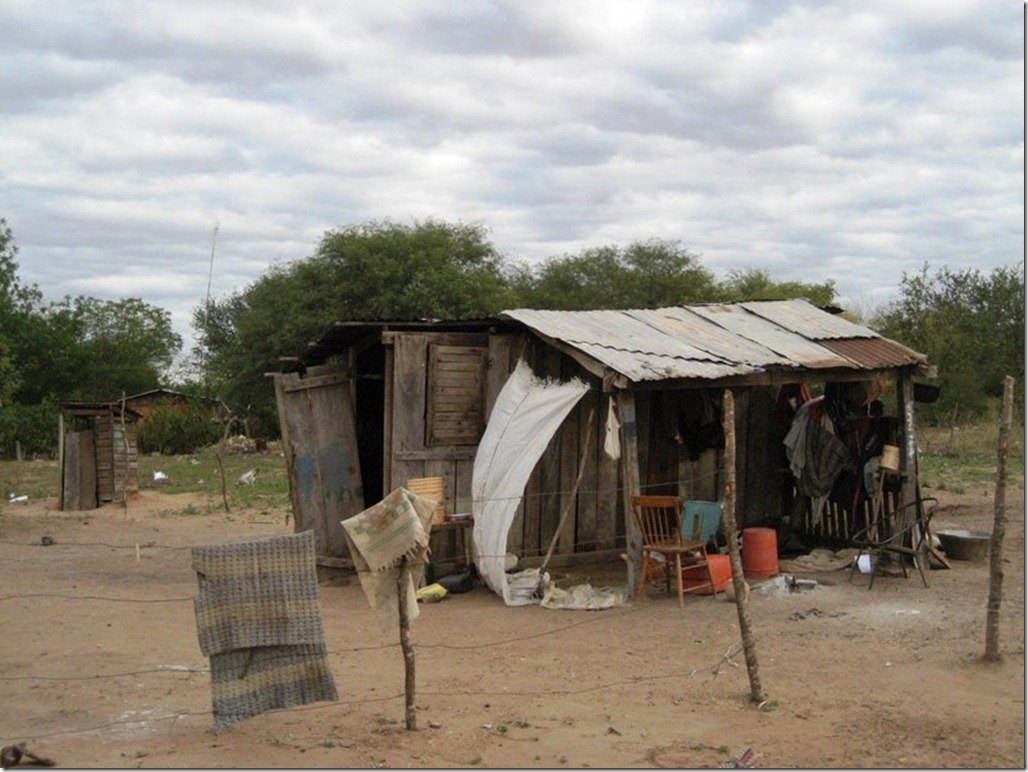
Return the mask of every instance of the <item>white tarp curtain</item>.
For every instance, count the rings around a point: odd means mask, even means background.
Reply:
[[[504,598],[506,605],[526,605],[537,602],[523,593],[513,594],[505,570],[509,530],[521,500],[531,472],[565,417],[587,391],[589,386],[577,379],[563,383],[539,379],[522,359],[519,363],[498,396],[477,451],[473,467],[472,488],[475,516],[473,535],[476,568],[491,589]]]

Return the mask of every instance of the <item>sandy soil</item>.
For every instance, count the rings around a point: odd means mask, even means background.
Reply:
[[[749,607],[767,701],[760,710],[751,701],[735,606],[721,598],[691,596],[682,610],[675,599],[653,590],[646,602],[604,611],[556,611],[536,607],[508,608],[483,586],[423,607],[411,630],[417,653],[418,731],[404,729],[403,666],[396,632],[381,629],[356,583],[337,578],[319,585],[327,643],[340,701],[263,714],[216,733],[212,729],[208,663],[199,650],[191,598],[197,589],[188,547],[289,532],[284,515],[247,511],[201,516],[206,501],[146,491],[129,505],[84,512],[57,512],[53,501],[5,504],[0,515],[0,683],[0,743],[26,741],[29,749],[67,768],[126,767],[717,767],[749,748],[756,767],[1024,767],[1024,491],[1009,496],[1000,663],[983,663],[988,563],[954,562],[952,570],[933,570],[926,590],[917,575],[880,577],[871,591],[859,574],[851,584],[846,570],[803,575],[819,582],[816,589],[793,593],[755,582]],[[936,526],[992,531],[992,493],[981,491],[958,496],[942,493]],[[594,585],[623,580],[623,571],[592,576]]]

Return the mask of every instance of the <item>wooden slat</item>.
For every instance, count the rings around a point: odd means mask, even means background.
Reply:
[[[559,476],[560,498],[560,512],[568,511],[561,525],[558,512],[558,523],[560,530],[555,554],[568,554],[574,552],[577,515],[576,510],[574,483],[578,473],[579,444],[580,440],[579,431],[583,420],[580,405],[568,415],[560,429],[560,469]]]
[[[614,549],[619,531],[619,493],[618,488],[620,460],[610,458],[603,449],[605,438],[608,401],[613,400],[613,395],[604,395],[601,401],[602,409],[598,418],[599,437],[595,534],[598,549]],[[616,438],[620,444],[620,435]]]
[[[286,393],[301,390],[330,386],[341,383],[349,378],[348,373],[343,372],[311,377],[301,378],[295,373],[284,374],[285,378],[285,382],[281,390]]]
[[[604,404],[598,391],[594,389],[586,393],[580,402],[578,409],[584,418],[580,421],[579,434],[579,450],[584,453],[585,465],[578,493],[577,514],[574,551],[594,551],[598,549],[598,534],[599,525],[597,521],[598,503],[598,455],[603,440],[604,416],[600,407]],[[593,416],[591,430],[587,423],[589,415]],[[590,444],[582,451],[583,445],[586,440]]]
[[[631,496],[636,495],[640,489],[639,454],[639,441],[635,400],[633,391],[622,391],[617,394],[619,411],[621,416],[622,446],[621,466],[623,482],[622,495],[628,559],[627,574],[628,593],[630,597],[634,597],[638,586],[638,573],[641,557],[641,533],[631,507]]]
[[[476,445],[485,426],[485,374],[489,351],[485,347],[444,345],[432,343],[428,346],[427,421],[426,445]]]

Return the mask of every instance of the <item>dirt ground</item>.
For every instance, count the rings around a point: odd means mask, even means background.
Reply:
[[[58,512],[54,501],[4,503],[0,512],[0,684],[0,744],[25,741],[29,750],[66,768],[567,767],[717,767],[749,748],[755,768],[808,767],[1025,768],[1024,573],[1024,491],[1014,488],[1009,495],[1000,663],[983,663],[988,562],[953,561],[952,570],[932,570],[925,590],[917,574],[880,577],[869,592],[866,577],[840,570],[799,575],[819,581],[815,589],[789,593],[770,581],[753,583],[750,611],[766,703],[759,709],[749,701],[750,686],[740,646],[737,608],[723,598],[688,596],[684,610],[663,592],[651,591],[648,601],[604,611],[556,611],[535,606],[510,608],[483,586],[426,606],[411,626],[417,659],[417,732],[404,729],[404,669],[396,632],[381,629],[357,583],[335,578],[319,585],[326,641],[340,700],[259,715],[216,733],[211,726],[209,664],[199,651],[192,600],[197,588],[189,547],[290,532],[284,515],[244,511],[202,516],[204,500],[145,491],[126,508],[111,506],[88,512]],[[992,492],[941,494],[936,526],[992,531]],[[595,585],[624,580],[624,571],[591,577]]]

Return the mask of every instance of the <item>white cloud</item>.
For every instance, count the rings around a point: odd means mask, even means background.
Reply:
[[[738,268],[766,268],[776,280],[835,281],[843,300],[865,307],[891,298],[902,275],[923,265],[990,268],[1023,258],[1023,52],[1021,9],[1007,3],[872,0],[860,4],[582,0],[558,3],[305,2],[53,0],[41,15],[37,3],[9,0],[0,7],[0,213],[16,233],[22,274],[52,298],[83,292],[104,297],[136,296],[172,311],[178,331],[188,338],[190,313],[206,291],[213,224],[220,223],[213,287],[216,295],[243,288],[273,263],[308,256],[325,230],[370,220],[436,217],[484,224],[498,248],[512,258],[537,260],[587,247],[654,237],[678,240],[719,276]]]

